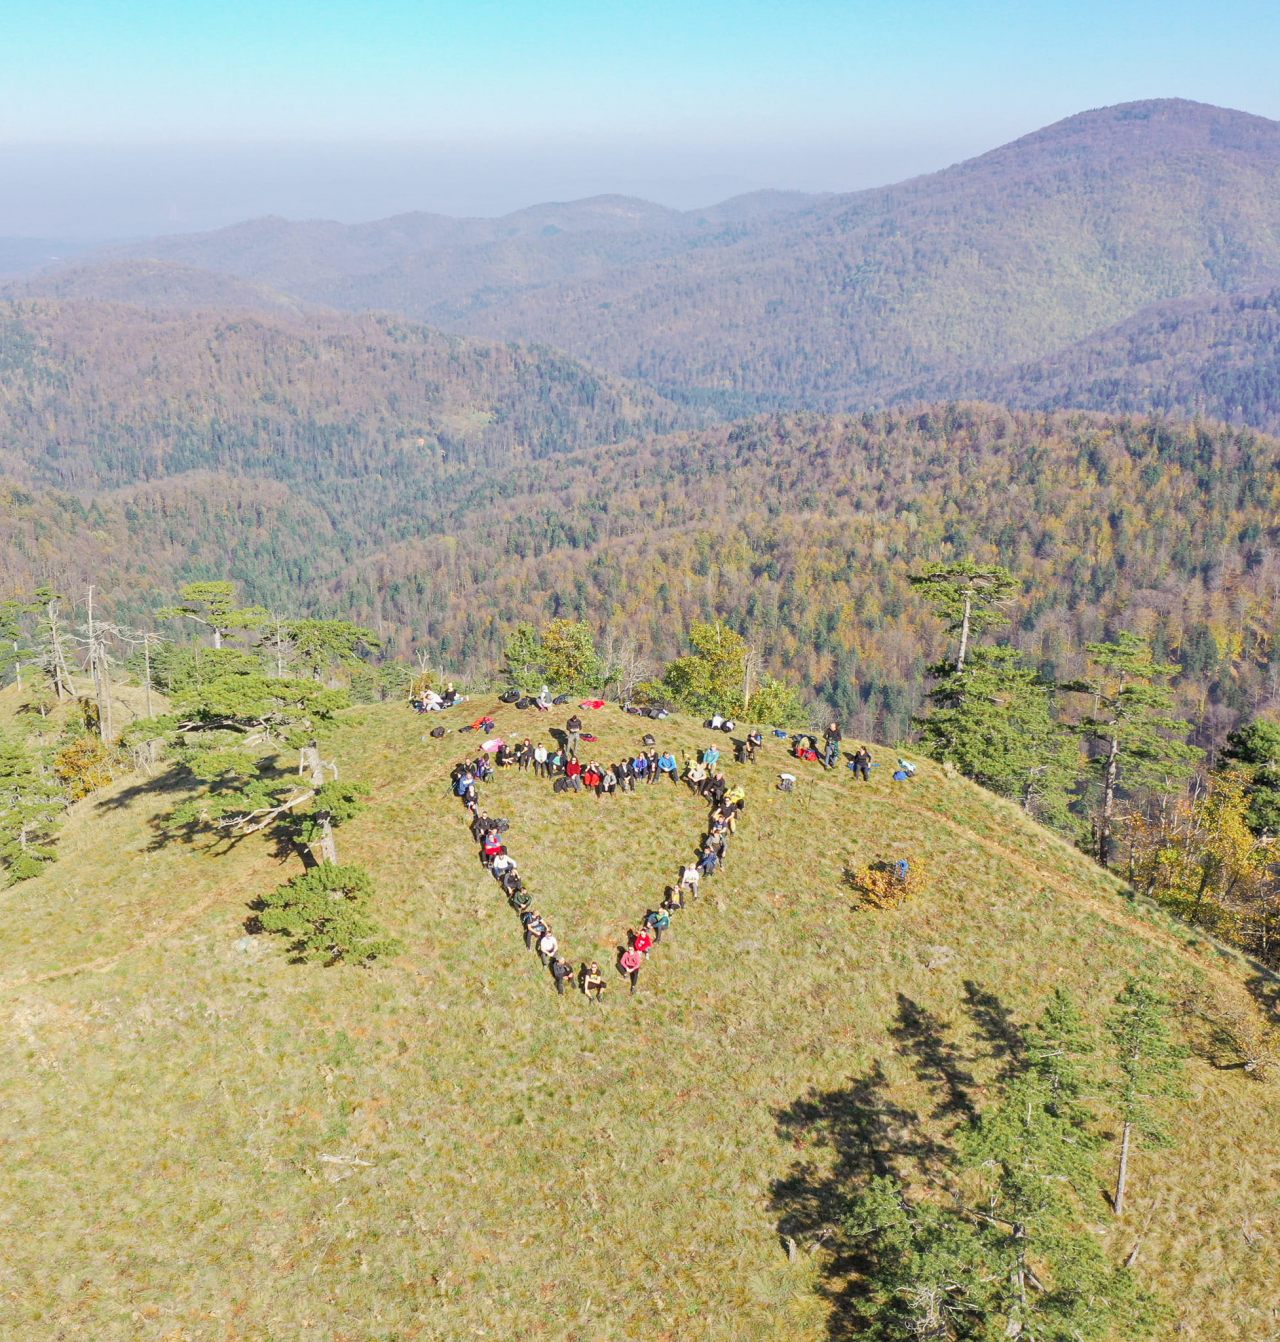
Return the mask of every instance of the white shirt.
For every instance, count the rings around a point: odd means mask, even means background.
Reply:
[[[549,931],[542,936],[539,942],[539,950],[541,953],[549,956],[554,954],[558,948],[558,942],[554,935]]]

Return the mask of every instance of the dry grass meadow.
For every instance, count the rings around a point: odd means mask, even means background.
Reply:
[[[1111,878],[999,800],[926,764],[910,785],[802,767],[796,794],[773,790],[785,748],[770,739],[759,765],[730,767],[750,798],[729,862],[653,953],[634,1000],[614,973],[602,1008],[556,994],[492,881],[481,869],[446,772],[471,737],[428,738],[433,721],[385,705],[346,712],[326,750],[374,789],[370,808],[340,833],[342,855],[375,873],[381,920],[408,948],[396,961],[367,970],[294,966],[276,941],[244,931],[252,898],[300,868],[255,838],[227,851],[157,840],[175,783],[134,779],[76,805],[51,875],[0,893],[0,1337],[28,1342],[372,1342],[526,1338],[698,1342],[841,1337],[839,1290],[817,1240],[835,1177],[857,1170],[869,1112],[887,1139],[922,1148],[979,1106],[1007,1058],[1010,1024],[1031,1018],[1054,985],[1068,984],[1095,1018],[1138,966],[1245,1000],[1250,967],[1125,896]],[[1179,1337],[1207,1342],[1280,1339],[1280,1092],[1195,1057],[1173,1149],[1136,1157],[1129,1214],[1116,1225],[1103,1196],[1111,1150],[1103,1157],[1092,1224],[1120,1258],[1141,1238],[1137,1271],[1175,1306]],[[613,800],[554,796],[547,782],[516,774],[487,787],[485,807],[512,820],[510,842],[537,900],[573,958],[606,958],[657,898],[701,833],[702,807],[665,782]],[[928,864],[928,890],[898,911],[863,912],[840,881],[844,866],[902,854]],[[604,759],[634,744],[643,725],[611,708],[591,716]],[[710,737],[692,721],[658,723],[659,743],[692,750]],[[519,736],[550,725],[548,719],[500,708],[499,729]]]

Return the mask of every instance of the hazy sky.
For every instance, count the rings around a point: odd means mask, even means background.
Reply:
[[[1024,0],[971,4],[961,0],[635,0],[541,0],[537,3],[482,0],[255,0],[44,0],[7,8],[0,56],[0,233],[98,237],[216,225],[263,213],[360,219],[414,208],[490,214],[540,200],[620,190],[687,207],[763,185],[850,190],[945,165],[1085,108],[1146,97],[1183,96],[1280,118],[1280,3],[1248,0]]]

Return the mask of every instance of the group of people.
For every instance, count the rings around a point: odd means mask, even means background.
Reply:
[[[575,715],[569,719],[561,740],[548,745],[527,737],[519,742],[499,742],[492,753],[492,766],[482,759],[474,764],[471,771],[513,768],[550,779],[558,792],[592,793],[597,799],[635,792],[639,785],[652,786],[665,779],[676,785],[682,782],[695,794],[718,804],[731,789],[720,766],[721,750],[712,744],[699,753],[678,758],[669,748],[660,750],[651,736],[646,736],[639,750],[608,763],[592,757],[580,758],[583,742],[594,743],[595,738],[583,732],[581,720]],[[762,739],[756,731],[754,744],[749,735],[742,754],[743,759],[753,761]]]
[[[497,882],[521,922],[526,947],[537,952],[561,996],[574,984],[591,1003],[600,1003],[607,985],[597,961],[584,962],[576,969],[564,955],[551,924],[534,907],[516,861],[506,845],[509,822],[488,816],[480,808],[479,785],[493,777],[497,768],[514,767],[567,783],[577,791],[588,788],[600,796],[620,790],[634,792],[638,780],[650,785],[665,775],[678,785],[681,779],[710,805],[709,823],[696,857],[685,864],[676,883],[668,887],[658,907],[647,910],[638,928],[629,928],[623,945],[618,948],[617,971],[629,980],[631,995],[637,991],[641,971],[651,950],[671,924],[673,914],[686,908],[686,899],[696,898],[702,881],[720,870],[746,800],[742,787],[729,784],[719,766],[720,750],[713,745],[678,766],[670,750],[658,751],[651,737],[646,737],[644,749],[614,765],[581,764],[575,755],[584,733],[576,715],[567,723],[565,745],[552,751],[526,741],[510,750],[504,743],[490,759],[484,753],[454,765],[450,786],[471,816],[471,834],[479,846],[481,862]]]
[[[430,687],[425,688],[411,698],[410,703],[415,711],[421,713],[442,711],[452,707],[456,704],[465,701],[465,697],[458,692],[451,681],[442,695]]]

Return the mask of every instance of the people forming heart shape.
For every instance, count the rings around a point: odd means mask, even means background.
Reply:
[[[641,749],[610,765],[578,758],[583,740],[594,744],[595,738],[583,732],[580,718],[570,717],[560,743],[553,751],[527,743],[513,748],[496,736],[484,741],[476,758],[458,762],[451,774],[453,791],[469,812],[472,837],[479,846],[482,863],[498,883],[521,923],[526,947],[537,952],[559,995],[574,986],[591,1002],[599,1004],[608,985],[597,961],[582,961],[576,969],[564,953],[560,938],[533,906],[515,857],[508,849],[509,821],[487,815],[480,806],[480,788],[504,768],[515,767],[545,779],[556,792],[578,796],[633,796],[639,790],[667,784],[686,788],[710,808],[707,829],[697,852],[686,861],[677,880],[628,932],[619,947],[615,969],[629,980],[631,996],[637,993],[641,971],[675,915],[696,899],[702,879],[712,877],[722,865],[746,798],[741,787],[731,786],[719,766],[720,750],[712,745],[681,766],[670,749],[659,750],[653,736],[646,735]],[[473,726],[492,733],[493,719],[485,717]]]

